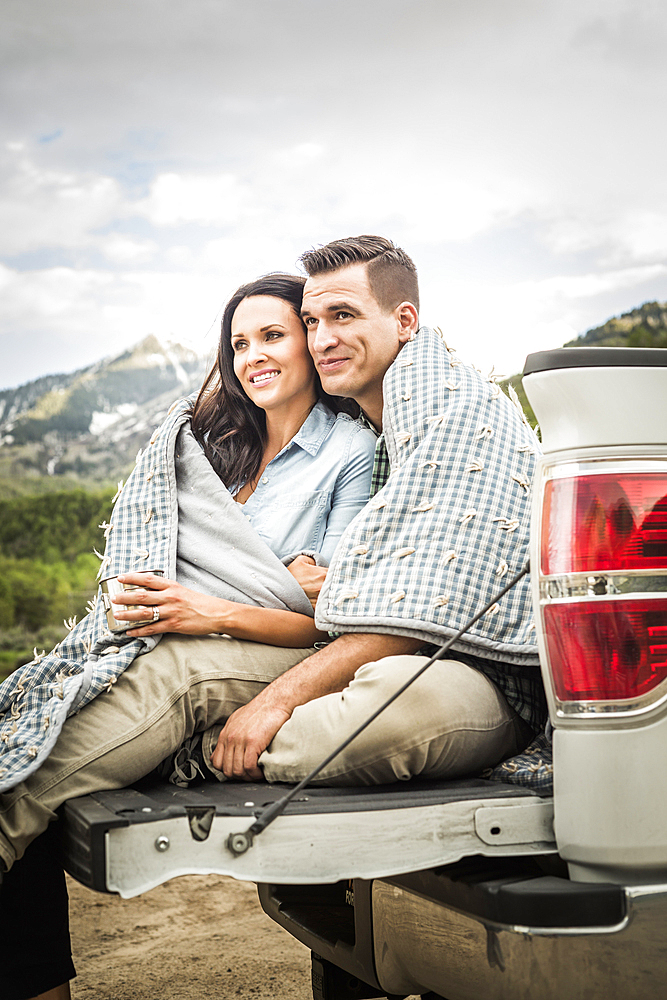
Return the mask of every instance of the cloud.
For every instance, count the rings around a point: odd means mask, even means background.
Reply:
[[[50,343],[57,344],[65,367],[100,340],[118,342],[173,324],[177,336],[194,337],[237,283],[271,269],[293,270],[300,251],[333,238],[369,230],[387,233],[413,253],[422,277],[423,299],[434,322],[452,322],[483,350],[514,360],[529,344],[571,335],[651,296],[665,299],[667,244],[666,141],[661,119],[666,77],[667,10],[654,0],[559,0],[559,4],[537,4],[532,0],[419,0],[280,0],[180,0],[117,0],[112,4],[34,0],[4,7],[0,35],[1,128],[6,139],[0,159],[0,252],[8,267],[10,351],[28,338],[42,346],[23,371],[51,362]]]
[[[486,284],[483,295],[476,281],[447,277],[429,286],[422,308],[422,320],[432,325],[439,325],[464,358],[486,368],[493,366],[507,376],[521,370],[527,353],[555,348],[575,338],[587,328],[605,321],[610,316],[626,310],[618,304],[623,301],[633,304],[655,297],[655,288],[667,288],[667,265],[652,265],[621,270],[575,275],[557,275],[538,280]]]
[[[112,177],[81,173],[56,171],[37,166],[32,159],[22,154],[22,144],[10,144],[9,155],[4,157],[0,167],[1,177],[0,200],[0,254],[13,255],[50,247],[75,247],[90,244],[92,231],[123,215],[123,198],[120,186]]]
[[[160,174],[151,185],[149,196],[135,205],[136,211],[157,226],[168,226],[186,222],[195,222],[204,226],[228,226],[238,221],[248,200],[248,193],[232,174],[195,175],[184,175],[176,173]]]
[[[40,271],[20,272],[0,265],[0,289],[3,299],[3,310],[0,322],[0,348],[3,358],[3,379],[6,385],[14,385],[31,377],[78,368],[119,352],[151,333],[164,341],[173,340],[193,345],[202,353],[210,352],[217,342],[216,318],[221,298],[220,286],[215,277],[163,272],[109,272],[58,267]],[[22,331],[20,354],[12,350],[17,328]]]
[[[99,249],[108,260],[114,263],[125,265],[150,262],[155,257],[158,250],[158,245],[154,240],[134,238],[117,232],[100,238],[98,242]]]

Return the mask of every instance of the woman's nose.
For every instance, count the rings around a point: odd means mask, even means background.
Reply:
[[[252,366],[267,360],[267,356],[264,345],[251,344],[248,354],[248,363]]]

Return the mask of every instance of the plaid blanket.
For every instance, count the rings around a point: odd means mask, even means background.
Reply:
[[[490,376],[488,380],[449,350],[439,332],[424,327],[406,344],[385,376],[383,424],[391,470],[387,483],[349,525],[336,551],[315,611],[318,628],[340,632],[369,631],[407,635],[437,644],[452,636],[524,566],[528,558],[531,484],[539,443],[520,412]],[[492,660],[538,666],[529,578],[525,577],[454,645],[456,649]]]
[[[178,484],[184,479],[181,516],[187,518],[189,546],[196,549],[196,525],[199,520],[204,562],[198,576],[183,562],[183,583],[194,585],[194,589],[250,604],[284,608],[312,615],[310,603],[287,569],[259,537],[214,472],[192,436],[187,413],[192,401],[188,399],[176,402],[164,423],[156,430],[117,499],[108,525],[104,525],[107,544],[98,575],[103,578],[130,571],[162,569],[166,577],[181,579],[177,549],[179,514]],[[48,654],[35,652],[35,659],[9,676],[0,686],[0,792],[7,791],[35,771],[49,754],[67,717],[98,696],[112,696],[114,683],[136,656],[152,650],[160,636],[132,639],[109,632],[102,602],[96,599],[92,611]]]

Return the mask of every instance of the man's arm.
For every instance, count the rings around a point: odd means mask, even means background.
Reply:
[[[391,655],[413,653],[423,645],[423,641],[406,637],[384,634],[350,633],[342,636],[278,677],[250,702],[232,714],[223,729],[211,758],[213,765],[230,778],[249,780],[261,780],[263,775],[257,764],[259,757],[296,707],[324,695],[342,690],[349,684],[358,668],[364,664]]]

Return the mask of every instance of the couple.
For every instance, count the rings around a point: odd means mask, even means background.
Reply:
[[[169,632],[155,648],[138,657],[103,693],[67,722],[47,761],[0,801],[0,856],[8,870],[67,798],[136,781],[196,733],[202,733],[199,764],[217,777],[298,781],[416,670],[423,647],[451,635],[527,558],[529,482],[536,446],[518,413],[493,383],[458,361],[433,331],[418,328],[417,272],[407,255],[384,238],[362,237],[337,241],[302,257],[307,276],[299,311],[322,390],[359,405],[360,422],[328,408],[310,363],[296,302],[285,293],[241,290],[226,310],[218,362],[227,408],[217,405],[215,384],[209,379],[192,412],[192,427],[210,463],[234,495],[237,511],[281,559],[303,550],[333,558],[328,573],[303,554],[291,562],[292,573],[313,602],[321,590],[314,623],[299,601],[268,600],[266,607],[195,593],[181,582],[198,578],[196,545],[182,581],[128,576],[128,582],[149,582],[151,589],[134,593],[139,606],[115,613],[127,621],[155,620],[130,632],[139,642]],[[323,784],[380,784],[418,775],[448,778],[475,772],[521,750],[542,725],[545,713],[527,587],[517,587],[460,643],[449,659],[437,663],[318,777]],[[66,996],[67,962],[51,954],[52,979],[18,982],[13,997]],[[193,486],[178,491],[179,548],[193,538],[180,525],[190,523]],[[312,645],[331,631],[340,636],[315,652]],[[333,553],[347,522],[358,515]],[[241,389],[254,406],[244,406]]]

